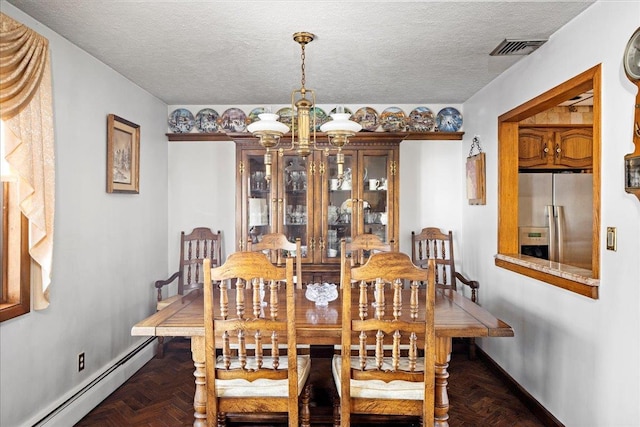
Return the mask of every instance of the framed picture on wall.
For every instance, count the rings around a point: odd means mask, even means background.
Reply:
[[[107,122],[107,193],[139,193],[139,164],[140,142],[140,126],[113,114],[109,114]]]
[[[485,172],[485,153],[481,152],[481,153],[468,157],[466,163],[466,177],[467,197],[470,205],[486,205]]]

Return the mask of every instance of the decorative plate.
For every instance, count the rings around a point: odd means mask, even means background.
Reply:
[[[389,107],[383,111],[380,117],[380,121],[384,130],[390,132],[398,132],[405,131],[407,126],[407,122],[405,114],[403,110],[397,107]]]
[[[436,120],[437,127],[439,131],[446,132],[456,132],[462,127],[463,119],[461,113],[456,109],[452,107],[446,107],[441,110],[437,115]]]
[[[364,130],[369,131],[375,131],[379,124],[379,120],[377,112],[373,108],[369,107],[363,107],[356,111],[355,115],[353,116],[353,120],[358,123],[362,126]]]
[[[223,114],[221,119],[222,123],[222,129],[227,132],[244,132],[246,129],[246,115],[241,109],[237,108],[228,108]]]
[[[352,209],[352,200],[349,198],[343,202],[341,206],[341,210],[342,212],[351,213]]]
[[[430,132],[434,130],[435,124],[435,117],[433,112],[429,108],[420,106],[422,107],[416,107],[409,115],[409,130],[415,132]]]
[[[341,207],[341,211],[344,212],[351,214],[352,210],[352,199],[349,198],[342,203]],[[368,201],[363,201],[363,209],[369,209],[370,205]]]
[[[310,130],[313,131],[313,118],[315,114],[316,127],[316,131],[320,131],[320,126],[328,121],[328,117],[324,110],[318,107],[314,107],[310,109]]]
[[[252,109],[248,116],[248,123],[252,123],[258,120],[259,118],[259,114],[263,113],[268,112],[267,108],[263,107],[259,107]]]
[[[194,125],[195,120],[193,115],[188,109],[180,108],[175,110],[169,115],[168,124],[171,132],[176,133],[186,133],[190,132]]]
[[[279,115],[279,121],[284,124],[288,126],[292,130],[294,129],[293,112],[291,107],[284,107],[280,109],[275,113]]]
[[[207,133],[214,132],[218,132],[220,128],[218,123],[219,115],[214,109],[206,108],[201,110],[196,114],[195,123],[196,129],[200,132]]]
[[[349,114],[353,116],[353,115],[352,111],[348,108],[343,106],[344,110],[343,112]],[[334,114],[337,112],[337,107],[335,107],[330,111],[329,115]]]

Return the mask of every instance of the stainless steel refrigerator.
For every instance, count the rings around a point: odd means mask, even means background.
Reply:
[[[519,175],[519,224],[521,236],[532,227],[543,233],[528,233],[532,235],[546,237],[544,231],[548,230],[548,259],[558,262],[591,270],[592,250],[592,219],[593,181],[591,173],[521,173]],[[521,237],[520,247],[522,252],[524,238]]]

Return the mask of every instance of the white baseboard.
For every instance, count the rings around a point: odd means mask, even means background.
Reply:
[[[124,356],[103,371],[95,375],[93,379],[79,386],[77,390],[68,398],[62,399],[54,405],[54,409],[35,417],[30,425],[41,427],[66,427],[74,425],[125,382],[155,355],[155,339],[137,345]]]

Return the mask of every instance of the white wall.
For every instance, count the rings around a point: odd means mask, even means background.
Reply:
[[[640,200],[624,191],[623,156],[633,151],[632,137],[633,107],[637,88],[626,79],[622,65],[623,51],[631,34],[640,26],[640,2],[599,1],[552,36],[544,46],[512,67],[465,103],[465,139],[480,134],[487,154],[487,205],[482,207],[464,207],[463,224],[465,236],[471,243],[464,246],[465,266],[470,274],[481,282],[481,304],[515,328],[515,338],[483,339],[480,346],[566,426],[640,426],[640,285]],[[602,62],[602,144],[601,265],[600,300],[593,300],[494,266],[493,256],[497,250],[497,117],[501,114]],[[604,231],[608,225],[618,228],[618,252],[606,251]]]
[[[2,0],[2,11],[44,35],[50,42],[55,123],[56,199],[53,273],[49,308],[0,323],[0,425],[7,427],[33,424],[46,415],[91,378],[144,340],[130,335],[131,326],[154,311],[154,280],[164,275],[167,269],[167,168],[166,105],[86,53]],[[110,112],[141,125],[141,159],[140,194],[106,194],[106,119]],[[86,354],[86,369],[77,373],[77,355],[82,352]]]
[[[454,235],[454,247],[461,256],[456,255],[456,263],[463,265],[461,248],[463,243],[461,226],[462,216],[461,204],[466,203],[466,190],[464,186],[465,160],[461,158],[463,152],[468,154],[469,146],[465,141],[430,141],[403,141],[400,146],[400,180],[401,184],[400,195],[400,251],[411,254],[411,231],[419,232],[423,227],[434,226],[446,230],[452,230]]]
[[[169,230],[168,237],[169,275],[178,269],[180,231],[188,232],[197,227],[209,227],[215,232],[220,229],[223,240],[223,258],[235,251],[235,176],[236,168],[234,143],[221,141],[213,142],[169,142],[168,152],[169,166],[168,208]],[[173,295],[176,291],[177,283],[168,291]]]

